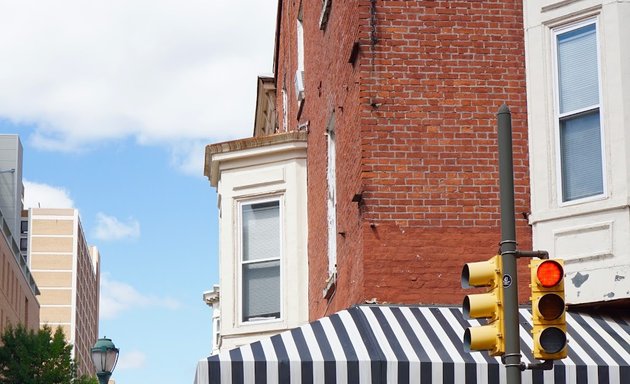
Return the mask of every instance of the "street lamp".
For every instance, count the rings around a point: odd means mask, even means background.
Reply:
[[[98,340],[91,351],[93,363],[96,370],[96,374],[100,384],[107,384],[116,364],[119,354],[119,350],[110,339],[105,337]]]

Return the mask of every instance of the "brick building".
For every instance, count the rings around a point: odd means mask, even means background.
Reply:
[[[368,333],[387,346],[420,330],[436,349],[453,336],[445,329],[461,322],[461,313],[429,305],[461,305],[460,275],[464,262],[485,260],[497,252],[500,232],[496,112],[504,102],[512,110],[517,237],[520,250],[532,249],[529,137],[533,128],[528,126],[524,12],[535,13],[521,1],[507,0],[476,2],[440,1],[379,1],[315,2],[279,0],[274,59],[274,88],[262,92],[264,81],[260,80],[254,137],[206,147],[206,174],[219,193],[220,209],[221,316],[218,348],[226,353],[209,359],[209,381],[231,382],[218,367],[219,362],[236,361],[253,364],[245,370],[258,378],[256,351],[274,349],[279,361],[293,350],[311,349],[308,334],[316,335],[331,322],[325,338],[342,329],[338,349],[329,358],[345,353],[346,361],[354,360],[344,346]],[[308,324],[267,341],[250,344],[260,324],[229,316],[242,310],[245,300],[244,254],[243,221],[225,214],[240,211],[241,198],[289,193],[306,190],[306,201],[297,202],[301,210],[306,203],[307,227],[306,254],[280,251],[277,295],[308,300]],[[292,187],[279,187],[238,195],[248,187],[222,179],[243,180],[278,167],[277,159],[254,156],[285,142],[300,143],[306,138],[306,178]],[[499,368],[471,368],[477,376],[461,366],[443,382],[470,382],[473,375],[481,382],[499,382]],[[308,286],[284,284],[294,272],[282,263],[286,258],[301,266],[307,259]],[[265,336],[286,329],[284,306],[271,318],[265,318]],[[468,355],[459,357],[455,343],[445,353],[474,365],[480,363]],[[555,10],[573,2],[542,1],[540,7]],[[520,285],[519,301],[528,302],[528,280]],[[395,382],[402,376],[380,370],[385,382]],[[293,376],[296,371],[281,368],[268,375]],[[519,260],[520,277],[526,279],[526,260]],[[589,354],[574,340],[575,356]],[[203,360],[197,382],[205,382]],[[422,305],[415,312],[397,305]],[[243,344],[235,355],[229,355],[227,349]],[[308,374],[317,375],[314,358]],[[280,210],[280,223],[291,210]],[[366,303],[378,306],[346,308]],[[540,186],[543,170],[535,174]],[[580,263],[566,268],[576,270]]]
[[[0,236],[0,331],[4,331],[9,326],[16,326],[21,323],[28,329],[35,331],[39,328],[39,316],[40,306],[37,297],[40,292],[25,261],[20,255],[18,246],[9,231],[5,229]],[[7,228],[4,218],[0,216],[3,228]]]
[[[255,138],[208,146],[206,171],[227,209],[232,205],[219,185],[223,153],[238,157],[245,147],[261,146],[262,140],[302,131],[307,138],[308,318],[312,320],[362,302],[449,304],[460,303],[459,281],[461,266],[467,261],[490,257],[496,252],[500,240],[496,111],[503,102],[509,103],[514,115],[515,163],[519,242],[526,249],[532,241],[527,221],[529,202],[525,79],[522,13],[520,1],[480,2],[344,2],[323,10],[318,2],[281,1],[279,6],[274,67],[275,104],[262,94],[264,77],[259,80],[259,116],[277,115],[277,120],[256,118]],[[231,252],[222,257],[227,265]]]
[[[278,97],[278,116],[286,116],[289,130],[308,124],[309,307],[311,320],[369,299],[392,303],[459,303],[462,297],[457,290],[462,263],[492,256],[500,239],[496,123],[496,110],[505,101],[513,111],[516,187],[519,240],[522,248],[529,248],[532,234],[527,224],[529,193],[522,2],[518,1],[470,2],[435,1],[375,2],[336,2],[328,11],[327,21],[318,22],[323,11],[320,2],[282,2],[276,51],[276,79],[278,89],[288,94],[286,106]],[[336,261],[336,289],[344,294],[326,300],[322,294]],[[299,35],[300,16],[303,20],[304,51],[290,36]],[[302,96],[296,94],[294,82],[296,71],[304,78]],[[336,170],[330,175],[330,145],[335,145]],[[330,238],[335,236],[336,248],[330,245]],[[332,215],[337,227],[328,225]],[[331,210],[326,199],[334,199]],[[329,242],[317,241],[327,235]]]

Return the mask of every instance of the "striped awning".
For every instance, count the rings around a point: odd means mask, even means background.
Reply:
[[[477,320],[464,320],[460,308],[446,307],[360,305],[266,339],[208,357],[198,363],[195,384],[278,383],[449,383],[506,383],[505,369],[498,358],[491,357],[485,352],[465,353],[461,344],[465,327],[479,325]],[[588,314],[569,312],[567,316],[569,345],[570,349],[568,358],[555,362],[553,371],[523,371],[522,383],[630,383],[630,315],[626,314],[615,318]],[[528,309],[520,309],[520,329],[522,362],[532,363],[531,313]]]

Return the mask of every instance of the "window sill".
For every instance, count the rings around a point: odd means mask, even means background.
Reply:
[[[538,223],[562,219],[569,217],[581,216],[586,215],[622,209],[627,209],[630,205],[630,200],[622,199],[615,199],[606,198],[592,201],[591,201],[580,204],[576,204],[558,207],[554,209],[540,209],[530,215],[529,220],[530,225],[534,225]]]
[[[267,319],[269,320],[264,320],[244,322],[237,323],[236,325],[228,329],[222,329],[222,335],[241,335],[254,334],[262,332],[273,332],[287,328],[287,322],[283,319]]]
[[[255,323],[251,324],[243,323],[231,328],[221,330],[221,338],[231,338],[245,336],[258,335],[268,333],[276,333],[288,329],[286,322],[283,321],[279,322],[275,322]]]

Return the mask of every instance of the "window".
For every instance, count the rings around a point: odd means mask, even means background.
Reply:
[[[299,9],[296,28],[297,52],[297,68],[295,78],[295,82],[296,94],[299,104],[303,101],[305,97],[304,78],[304,39],[303,16],[302,4],[300,2],[300,7]]]
[[[322,0],[322,8],[319,22],[320,30],[325,30],[329,17],[331,7],[332,3],[332,0]]]
[[[20,251],[27,251],[28,243],[28,238],[21,238],[20,241]]]
[[[213,353],[218,350],[220,342],[220,325],[221,325],[219,316],[214,316],[214,312],[213,315],[213,327],[212,325],[213,332],[212,339]],[[215,311],[214,308],[213,311]]]
[[[28,221],[21,221],[21,233],[27,233],[28,231]]]
[[[29,323],[29,310],[28,312],[29,303],[28,298],[25,297],[24,308],[24,323],[27,327]]]
[[[280,211],[280,200],[274,200],[241,204],[241,268],[242,290],[242,322],[280,318],[281,306],[280,266],[281,244]]]
[[[327,176],[328,191],[327,198],[328,238],[328,253],[329,277],[336,273],[337,253],[337,247],[336,238],[337,234],[336,209],[336,153],[335,130],[335,115],[333,110],[327,129],[327,149],[328,147]]]
[[[593,20],[571,28],[556,31],[555,38],[558,91],[557,100],[557,115],[559,130],[559,146],[560,178],[562,201],[567,202],[604,194],[602,133],[600,115],[599,67],[598,58],[597,25]]]
[[[283,128],[283,132],[288,132],[288,98],[286,89],[282,89],[282,99],[283,119],[282,124]]]

